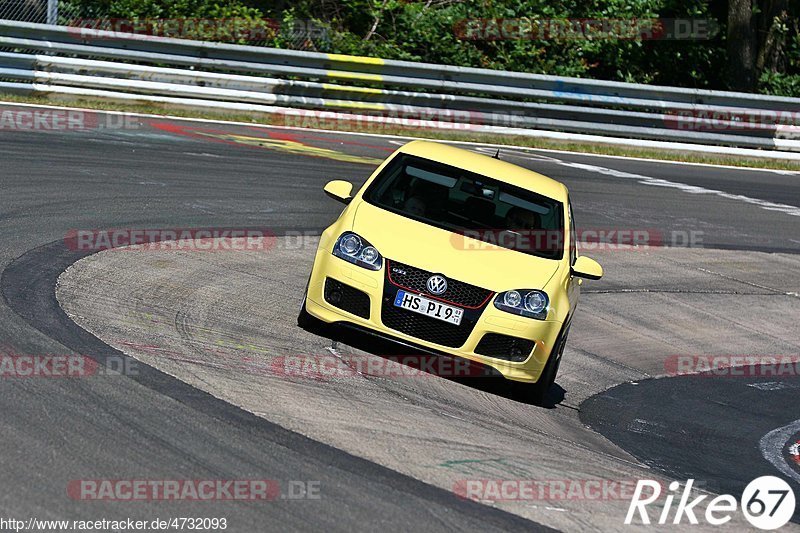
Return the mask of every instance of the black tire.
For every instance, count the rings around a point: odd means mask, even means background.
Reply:
[[[549,391],[554,383],[560,367],[560,364],[569,330],[569,326],[567,326],[559,337],[555,347],[549,358],[543,370],[539,380],[535,383],[512,382],[514,397],[520,401],[540,406],[545,406]]]
[[[313,325],[314,318],[307,312],[306,308],[305,301],[304,301],[297,318],[297,325],[301,328],[307,330]]]
[[[299,311],[297,319],[297,325],[301,328],[305,330],[309,330],[313,325],[314,320],[317,320],[309,314],[306,309],[306,300],[308,293],[309,285],[310,287],[311,274],[310,274],[305,287],[303,294],[303,302]]]
[[[323,321],[311,315],[306,309],[305,300],[297,317],[297,325],[302,329],[310,333],[320,336],[330,338],[331,333],[329,329],[329,325]]]

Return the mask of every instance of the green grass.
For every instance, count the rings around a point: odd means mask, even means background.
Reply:
[[[337,123],[335,128],[326,128],[324,121],[312,126],[323,129],[415,137],[443,140],[464,141],[545,149],[550,149],[593,154],[634,157],[695,163],[781,170],[800,171],[800,163],[783,160],[737,156],[687,153],[674,150],[628,147],[598,143],[588,143],[559,141],[520,136],[510,136],[469,132],[432,130],[416,128],[386,127],[373,128]],[[226,111],[186,109],[165,104],[133,104],[95,99],[13,95],[0,93],[0,101],[48,105],[74,106],[91,109],[194,118],[221,120],[268,125],[288,125],[275,116],[261,113],[234,113]]]

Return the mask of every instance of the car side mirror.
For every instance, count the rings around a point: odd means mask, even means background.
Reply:
[[[324,192],[333,199],[348,205],[352,199],[351,195],[353,187],[352,183],[342,180],[334,180],[327,183],[324,188]]]
[[[574,264],[571,268],[571,272],[573,276],[594,280],[598,280],[602,278],[604,272],[602,266],[594,260],[585,256],[581,256],[576,259]]]

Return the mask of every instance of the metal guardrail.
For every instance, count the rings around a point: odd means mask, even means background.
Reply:
[[[570,78],[369,58],[194,41],[0,20],[0,47],[14,52],[0,52],[0,90],[47,92],[129,100],[134,99],[201,106],[260,111],[268,113],[285,113],[287,108],[387,115],[391,118],[409,116],[469,125],[472,131],[506,132],[536,129],[617,137],[800,152],[800,123],[800,99]],[[709,128],[708,115],[718,115]]]

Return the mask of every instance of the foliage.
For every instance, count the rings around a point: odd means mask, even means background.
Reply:
[[[314,34],[298,39],[297,32],[279,31],[265,45],[328,52],[536,73],[702,88],[725,89],[732,74],[728,72],[726,38],[727,0],[298,0],[294,2],[259,0],[68,0],[70,4],[83,10],[121,18],[153,17],[240,18],[255,21],[264,18],[277,18],[282,28],[314,28]],[[573,19],[649,20],[659,18],[706,19],[719,28],[720,32],[705,39],[584,39],[534,38],[478,39],[464,38],[464,21],[468,19],[497,19],[544,20]],[[797,31],[800,9],[792,0],[787,45],[781,51],[780,68],[772,67],[761,75],[760,91],[775,94],[797,95],[800,76],[800,38]]]

